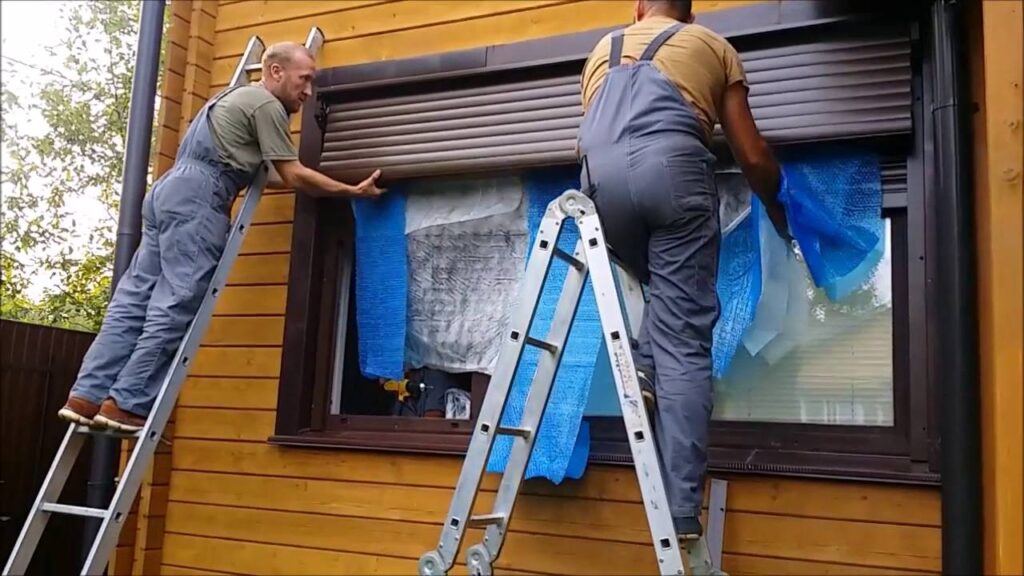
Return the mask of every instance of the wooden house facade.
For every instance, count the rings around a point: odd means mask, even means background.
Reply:
[[[286,189],[266,194],[178,403],[171,428],[145,483],[112,563],[113,574],[410,574],[438,537],[466,445],[467,426],[345,413],[355,395],[332,389],[332,381],[351,382],[352,319],[338,329],[352,219],[345,202],[313,199]],[[913,574],[941,572],[943,530],[938,330],[943,328],[933,271],[943,257],[933,224],[937,204],[932,151],[935,64],[928,11],[848,17],[845,2],[697,1],[697,19],[727,36],[740,50],[758,95],[753,104],[768,138],[784,147],[840,137],[876,148],[883,159],[884,209],[893,239],[887,275],[893,297],[884,322],[857,331],[871,359],[882,362],[886,418],[868,423],[814,416],[791,417],[800,410],[757,408],[773,402],[768,393],[713,430],[712,477],[728,481],[722,553],[723,568],[731,574]],[[352,180],[364,166],[346,159],[345,113],[353,105],[372,123],[374,108],[410,104],[446,91],[502,92],[502,82],[555,84],[578,73],[588,50],[604,31],[632,22],[632,1],[587,0],[386,1],[380,0],[255,1],[173,1],[160,103],[156,174],[171,167],[179,138],[207,98],[226,86],[249,38],[302,41],[312,25],[324,31],[315,102],[294,118],[292,132],[304,163]],[[973,131],[973,204],[983,452],[984,547],[987,573],[1021,572],[1022,329],[1021,96],[1022,15],[1020,2],[984,2],[968,10]],[[583,479],[562,484],[528,481],[498,565],[502,574],[652,574],[657,570],[633,469],[622,459],[622,437],[595,422],[595,453]],[[518,157],[459,155],[467,170],[483,174],[533,154],[525,166],[566,161],[556,130]],[[784,373],[813,389],[844,356],[842,345],[808,351],[808,369]],[[387,151],[359,150],[408,178],[425,177],[448,156],[390,158]],[[784,99],[811,83],[821,90],[810,102]],[[492,499],[497,483],[488,477],[481,507]],[[800,400],[802,389],[794,388],[779,402]],[[402,144],[401,127],[389,126]]]

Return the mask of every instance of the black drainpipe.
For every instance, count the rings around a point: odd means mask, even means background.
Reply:
[[[127,131],[127,139],[123,172],[112,286],[116,285],[128,267],[141,238],[141,208],[147,184],[157,82],[160,60],[166,0],[144,0],[142,3],[140,25]],[[95,508],[109,507],[115,488],[114,479],[119,467],[120,440],[96,434],[93,438],[89,479],[86,496],[87,506]],[[82,560],[85,561],[100,527],[100,519],[87,519],[83,533]]]
[[[942,574],[982,574],[982,523],[980,397],[978,363],[972,180],[972,153],[969,110],[970,104],[963,23],[964,2],[956,0],[936,0],[932,5],[932,36],[935,70],[933,119],[935,135],[934,149],[937,190],[935,195],[936,245],[940,261],[936,268],[938,319],[938,360],[935,364],[941,397],[942,539]]]

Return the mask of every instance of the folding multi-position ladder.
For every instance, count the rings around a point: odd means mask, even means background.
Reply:
[[[268,179],[269,165],[264,161],[246,192],[244,202],[232,227],[224,250],[203,300],[178,349],[144,427],[138,433],[120,433],[71,423],[67,431],[3,571],[4,576],[25,573],[51,514],[61,514],[102,519],[101,525],[82,569],[82,574],[102,574],[115,547],[120,533],[177,399],[188,370],[207,328],[218,296],[222,290],[248,230]],[[108,508],[102,509],[60,504],[58,500],[86,439],[89,435],[110,435],[118,438],[135,440],[135,444]],[[249,82],[251,73],[260,70],[264,44],[258,36],[252,36],[232,77],[230,87],[239,86]],[[320,28],[312,27],[304,45],[315,55],[321,48],[324,38]]]
[[[655,442],[631,353],[633,335],[638,333],[644,305],[640,284],[624,267],[618,264],[607,246],[593,201],[577,190],[568,190],[548,205],[532,248],[519,298],[503,338],[495,371],[487,390],[436,550],[427,552],[419,559],[419,573],[424,576],[446,574],[454,563],[466,528],[485,528],[483,542],[469,547],[465,558],[471,575],[490,575],[505,538],[520,487],[588,273],[592,279],[600,320],[660,571],[664,575],[719,573],[712,565],[707,540],[703,537],[685,541],[689,563],[684,563],[670,511]],[[496,435],[512,435],[513,443],[490,514],[471,515]],[[501,426],[502,415],[525,344],[542,350],[518,426]],[[547,336],[542,339],[530,336],[530,329],[553,256],[568,262],[568,270]],[[573,217],[581,236],[572,255],[556,247],[565,219]]]

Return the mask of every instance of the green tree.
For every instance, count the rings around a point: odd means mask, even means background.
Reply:
[[[98,329],[109,297],[125,145],[141,3],[136,0],[106,0],[102,2],[69,2],[60,9],[65,26],[56,44],[46,50],[62,66],[50,68],[34,63],[4,58],[5,75],[18,79],[22,90],[16,95],[5,82],[2,91],[2,137],[4,149],[0,266],[0,316],[88,330]],[[51,278],[40,299],[30,298],[28,290],[34,278]],[[38,116],[46,128],[27,135],[18,120]],[[88,205],[98,221],[83,224],[79,216]]]

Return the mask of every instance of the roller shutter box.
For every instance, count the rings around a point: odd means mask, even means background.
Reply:
[[[353,98],[342,92],[329,98],[320,170],[348,182],[363,178],[374,168],[383,168],[389,181],[415,177],[497,171],[576,162],[576,134],[582,114],[579,90],[580,59],[567,66],[536,67],[508,82],[504,74],[492,74],[489,82],[476,81],[466,86],[465,78],[423,83],[423,90],[405,90],[403,95]],[[738,44],[750,85],[750,106],[761,130],[770,141],[777,144],[906,134],[911,132],[911,52],[908,32],[901,26],[867,26],[821,34],[780,34],[757,41]]]

